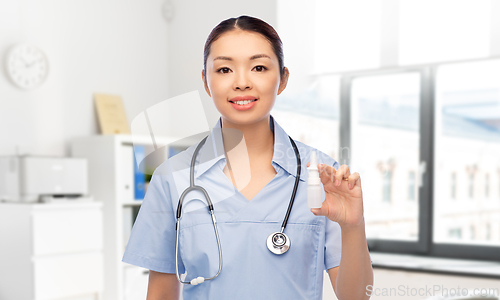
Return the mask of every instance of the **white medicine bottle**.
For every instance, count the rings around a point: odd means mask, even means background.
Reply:
[[[317,160],[316,151],[312,151],[310,157],[310,165],[308,168],[309,175],[308,180],[307,196],[308,208],[321,208],[323,202],[321,198],[322,195],[321,192],[319,172],[317,166]]]

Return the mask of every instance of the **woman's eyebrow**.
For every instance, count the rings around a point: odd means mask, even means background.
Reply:
[[[257,54],[250,57],[250,60],[253,60],[259,58],[267,58],[271,59],[271,57],[265,54]],[[233,59],[231,57],[223,56],[219,56],[213,59],[215,60],[212,61],[218,60],[216,59],[232,61]]]

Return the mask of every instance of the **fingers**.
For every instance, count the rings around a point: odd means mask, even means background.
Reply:
[[[339,187],[343,179],[349,180],[348,179],[351,174],[348,166],[344,164],[345,165],[340,166],[336,171],[335,178],[335,185]]]
[[[356,172],[349,176],[348,181],[348,188],[350,189],[354,188],[355,185],[359,183],[360,185],[360,177],[359,173]]]
[[[333,182],[335,173],[335,169],[333,167],[322,164],[318,164],[317,166],[319,174],[321,180],[323,185]],[[307,165],[308,169],[310,166],[310,162],[308,162]]]
[[[319,174],[323,185],[325,186],[328,184],[334,184],[334,182],[336,171],[332,166],[321,164],[319,164],[318,167]]]
[[[323,186],[328,184],[336,186],[340,186],[342,181],[348,181],[349,190],[351,189],[356,185],[359,180],[360,176],[358,172],[351,174],[348,166],[344,165],[340,166],[337,170],[332,166],[324,165],[320,164],[318,168]]]
[[[328,204],[327,206],[326,201],[324,201],[321,208],[311,208],[311,211],[314,215],[319,216],[327,216],[328,214]]]

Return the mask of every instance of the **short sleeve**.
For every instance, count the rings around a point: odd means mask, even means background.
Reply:
[[[122,261],[131,264],[151,270],[164,273],[175,273],[175,241],[176,237],[175,222],[175,216],[169,191],[169,187],[167,178],[169,173],[157,172],[161,165],[153,174],[145,196],[132,230]],[[184,273],[184,267],[179,256],[179,274]]]
[[[321,151],[318,151],[318,156],[319,154],[318,161],[319,163],[323,163],[327,165],[333,166],[336,170],[340,167],[340,164],[334,159],[328,155]]]
[[[325,240],[324,258],[324,262],[325,270],[335,267],[339,266],[340,264],[342,249],[341,229],[339,224],[330,220],[325,217],[326,221]]]

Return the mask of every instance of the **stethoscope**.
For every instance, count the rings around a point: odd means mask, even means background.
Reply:
[[[222,254],[220,241],[217,228],[217,224],[215,216],[212,202],[206,190],[200,186],[194,185],[194,171],[196,158],[200,149],[204,144],[208,137],[207,135],[197,146],[192,157],[190,168],[190,186],[181,194],[177,209],[176,234],[175,254],[176,274],[178,281],[184,284],[196,285],[216,278],[220,274],[222,267]],[[219,255],[219,266],[217,274],[209,278],[199,277],[195,278],[190,281],[182,281],[179,274],[178,267],[178,247],[182,204],[185,197],[188,193],[195,190],[201,191],[204,195],[206,199],[209,212],[211,215],[217,242]],[[297,172],[294,187],[287,211],[281,227],[281,231],[272,233],[268,237],[266,241],[266,245],[271,252],[275,254],[280,255],[288,251],[290,247],[290,238],[284,233],[295,198],[300,178],[301,166],[301,161],[299,152],[295,143],[291,137],[289,137],[294,150],[297,162]]]

